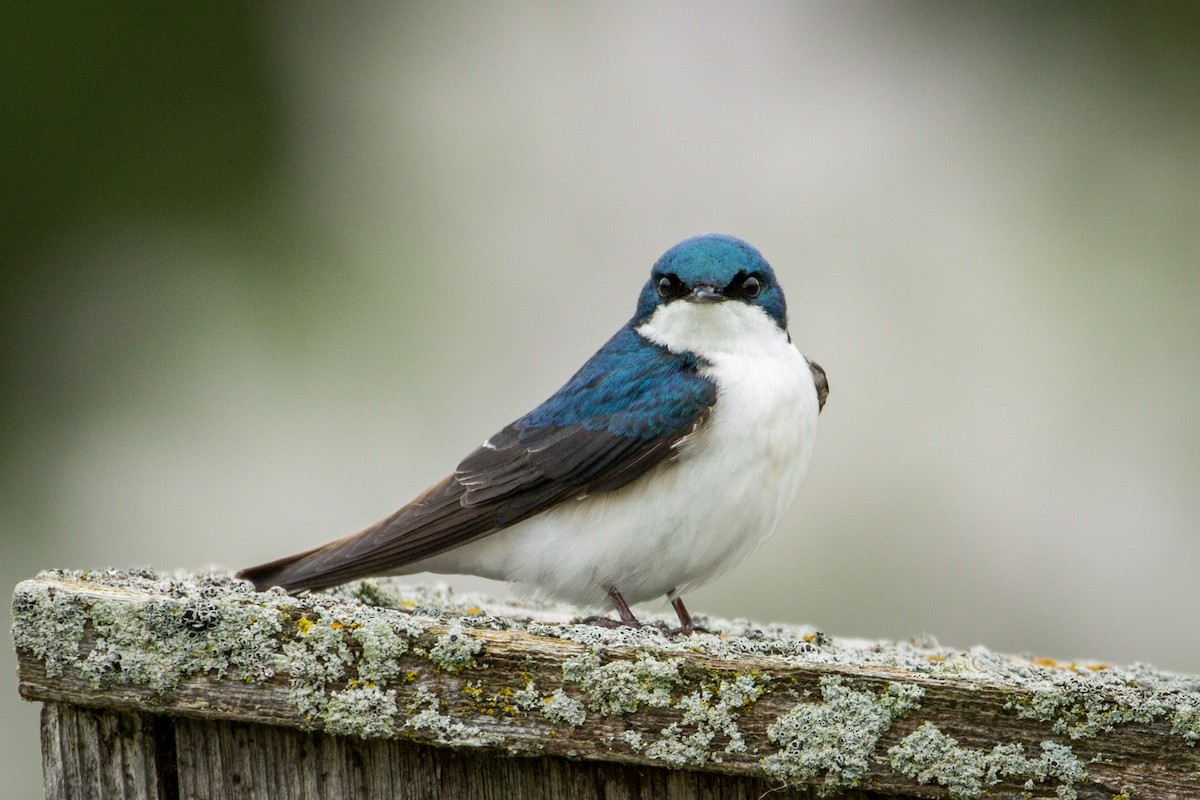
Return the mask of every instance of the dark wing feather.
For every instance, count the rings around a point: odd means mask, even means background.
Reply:
[[[672,353],[645,340],[627,327],[600,349],[568,383],[534,411],[503,429],[461,462],[455,472],[391,516],[359,532],[322,547],[238,573],[261,588],[278,584],[292,591],[323,588],[368,575],[386,573],[469,542],[530,517],[562,501],[588,494],[615,490],[631,482],[668,457],[678,443],[705,421],[717,395],[714,383],[699,374],[700,365],[693,357]]]
[[[819,412],[823,409],[828,395],[829,389],[826,374],[821,366],[806,357],[806,360],[810,368],[818,396]]]
[[[363,530],[317,548],[238,572],[238,577],[251,581],[259,590],[272,586],[281,586],[291,591],[326,588],[360,577],[387,572],[394,565],[421,559],[442,550],[438,544],[444,537],[470,539],[491,528],[491,521],[486,514],[465,513],[459,502],[465,490],[450,475],[429,489],[415,500],[383,520]],[[407,530],[408,536],[397,535]]]

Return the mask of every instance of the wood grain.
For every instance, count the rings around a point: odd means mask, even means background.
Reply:
[[[153,719],[142,714],[77,707],[47,702],[42,711],[43,770],[46,783],[46,798],[54,800],[101,798],[108,800],[161,800]]]

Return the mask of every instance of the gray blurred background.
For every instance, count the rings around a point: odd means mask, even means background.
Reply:
[[[341,535],[385,515],[451,468],[470,448],[547,396],[629,316],[652,261],[679,238],[710,229],[738,234],[760,247],[785,282],[796,344],[828,370],[832,389],[809,478],[782,530],[747,562],[687,599],[693,611],[813,624],[833,635],[902,638],[929,632],[946,644],[1200,672],[1200,414],[1200,7],[1193,4],[367,4],[77,5],[5,4],[0,165],[0,366],[3,370],[0,525],[3,591],[44,568],[245,566]],[[20,703],[12,676],[0,688],[0,795],[39,796],[36,706]],[[3,674],[13,676],[11,644],[0,652]]]

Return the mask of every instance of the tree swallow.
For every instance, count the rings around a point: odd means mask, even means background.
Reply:
[[[694,627],[680,594],[738,563],[773,532],[793,501],[811,458],[818,418],[828,392],[824,370],[798,352],[789,335],[784,294],[771,267],[756,249],[734,236],[712,233],[689,238],[672,247],[656,262],[640,294],[634,316],[552,397],[484,442],[448,476],[386,519],[330,544],[239,572],[259,589],[278,585],[290,591],[327,588],[359,577],[425,572],[467,574],[515,582],[588,608],[612,601],[621,619],[593,618],[599,624],[640,626],[628,605],[666,594],[687,633]]]

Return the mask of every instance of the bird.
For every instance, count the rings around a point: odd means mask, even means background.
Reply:
[[[634,315],[552,396],[468,453],[453,472],[388,517],[342,539],[236,573],[260,591],[276,585],[291,593],[328,588],[359,578],[425,572],[472,575],[511,582],[550,598],[597,610],[610,601],[620,619],[597,615],[584,621],[610,627],[642,627],[629,605],[664,596],[673,604],[683,634],[698,630],[681,596],[739,563],[774,531],[793,502],[812,456],[819,415],[829,392],[825,371],[791,343],[784,292],[771,266],[751,244],[725,233],[704,233],[676,243],[657,260],[639,294]]]

